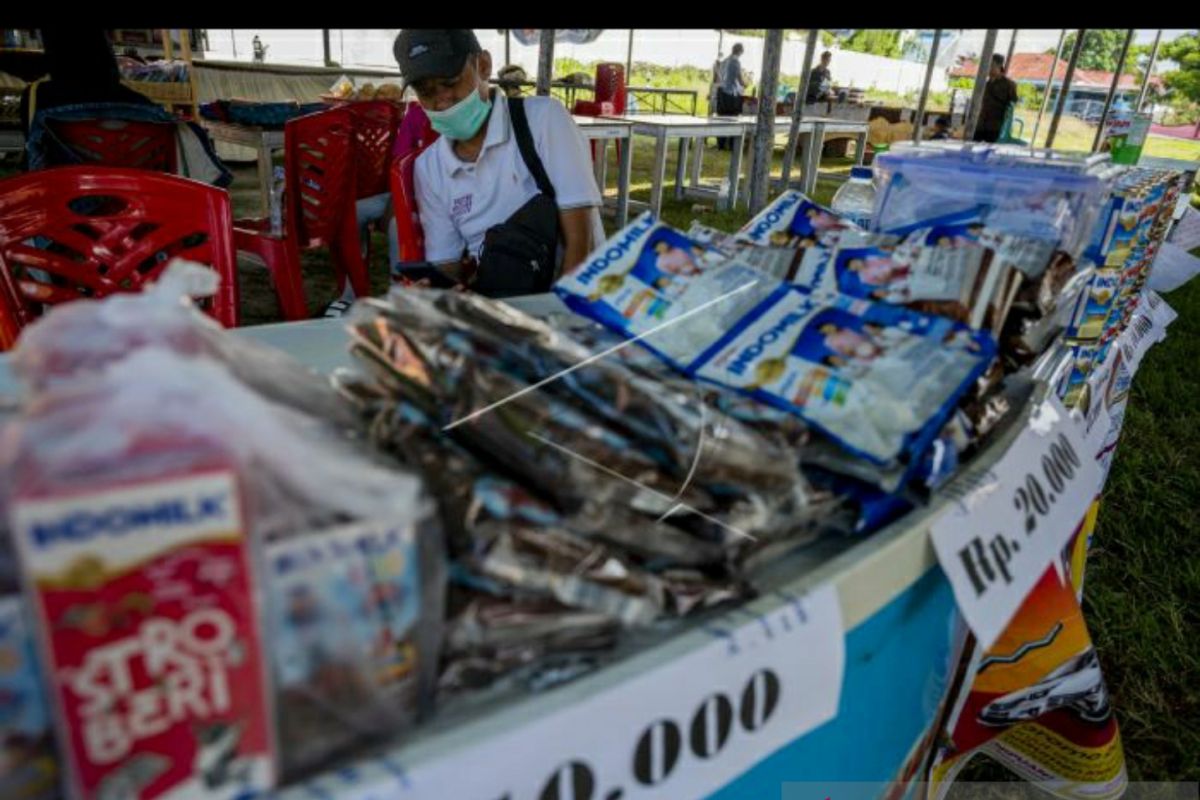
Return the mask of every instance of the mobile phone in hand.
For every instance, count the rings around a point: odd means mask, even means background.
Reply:
[[[429,261],[412,264],[406,264],[397,270],[397,275],[404,283],[416,283],[427,280],[432,288],[449,289],[453,288],[459,283]]]

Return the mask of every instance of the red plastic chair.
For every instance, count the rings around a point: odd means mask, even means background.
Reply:
[[[98,120],[60,121],[52,123],[52,132],[83,161],[105,166],[131,168],[164,172],[173,174],[177,171],[176,128],[175,123],[119,120]]]
[[[21,329],[36,319],[49,306],[84,298],[99,298],[118,292],[135,292],[157,279],[170,260],[179,257],[210,265],[222,277],[218,294],[202,304],[206,312],[227,328],[239,323],[239,296],[229,194],[219,189],[188,179],[141,170],[70,165],[0,180],[0,350],[10,349]],[[29,271],[41,270],[50,280]]]
[[[400,109],[391,101],[367,101],[350,103],[345,106],[353,118],[357,150],[355,158],[357,199],[375,196],[389,191],[388,169],[390,165],[392,148],[401,119]]]
[[[416,160],[422,152],[433,144],[431,143],[394,161],[389,172],[394,211],[396,216],[399,257],[402,263],[424,261],[424,234],[421,226],[415,190],[414,171]]]
[[[363,101],[350,103],[345,106],[354,119],[357,152],[355,156],[357,199],[372,197],[389,191],[389,169],[392,159],[392,152],[402,115],[402,109],[391,101]],[[366,236],[364,259],[369,266],[372,258],[371,238]]]
[[[306,319],[309,315],[302,279],[300,251],[324,247],[329,249],[339,281],[348,279],[359,298],[369,295],[367,271],[361,252],[355,212],[355,128],[351,113],[340,107],[289,120],[285,127],[285,200],[282,236],[272,236],[269,219],[247,219],[234,221],[234,237],[237,250],[255,255],[265,263],[271,274],[283,316],[288,320]]]
[[[599,63],[596,68],[594,82],[595,89],[594,98],[597,103],[610,102],[614,105],[614,114],[621,115],[625,113],[627,96],[625,71],[623,64],[615,63]]]

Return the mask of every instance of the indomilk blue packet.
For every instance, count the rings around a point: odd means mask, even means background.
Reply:
[[[978,333],[950,320],[829,292],[811,292],[771,279],[734,259],[707,252],[675,230],[642,217],[610,240],[554,288],[570,307],[627,336],[637,337],[675,318],[682,322],[655,332],[640,342],[686,374],[737,390],[804,418],[848,450],[878,464],[906,463],[932,440],[959,398],[995,357],[995,343],[987,333]],[[648,260],[667,256],[687,261],[673,252],[693,253],[696,270],[676,270],[665,281],[642,265]],[[701,309],[690,318],[680,319],[690,310]]]
[[[642,215],[594,251],[582,265],[559,280],[553,289],[571,309],[629,337],[643,337],[640,343],[676,367],[686,371],[696,357],[771,293],[780,283],[743,262],[693,240],[674,229],[656,221],[648,213]]]
[[[902,458],[903,452],[920,452],[934,438],[961,395],[988,366],[995,354],[995,344],[987,333],[976,333],[947,319],[918,314],[900,308],[835,294],[811,293],[795,287],[785,287],[731,330],[700,362],[695,375],[746,392],[764,402],[793,411],[856,454],[882,465]]]

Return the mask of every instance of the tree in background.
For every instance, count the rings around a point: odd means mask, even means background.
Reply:
[[[844,49],[892,58],[900,57],[902,50],[900,30],[877,29],[860,29],[844,41]]]
[[[1183,103],[1191,107],[1193,114],[1200,103],[1200,37],[1196,34],[1189,34],[1162,45],[1161,52],[1165,58],[1175,62],[1179,65],[1177,69],[1164,75],[1164,81],[1172,96],[1173,104],[1178,110]],[[1200,132],[1200,120],[1197,120],[1197,128]]]
[[[1121,47],[1128,31],[1120,29],[1095,29],[1087,31],[1078,64],[1082,69],[1112,72],[1116,70]],[[1069,33],[1065,40],[1062,52],[1062,58],[1067,59],[1073,50],[1077,34]],[[1049,53],[1054,53],[1052,48]]]

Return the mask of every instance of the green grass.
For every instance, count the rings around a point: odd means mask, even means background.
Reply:
[[[1147,139],[1143,152],[1150,156],[1195,161],[1200,161],[1200,140],[1188,140],[1162,136],[1150,135]]]
[[[1168,338],[1150,350],[1135,379],[1119,449],[1104,493],[1085,584],[1085,611],[1114,700],[1132,780],[1200,780],[1200,636],[1200,561],[1194,553],[1200,531],[1195,505],[1200,496],[1200,375],[1200,281],[1194,281],[1165,296],[1180,317],[1168,328]]]
[[[1098,126],[1064,114],[1060,121],[1054,144],[1055,150],[1074,151],[1091,151]],[[1144,148],[1145,155],[1194,161],[1200,160],[1200,140],[1187,140],[1154,135],[1149,135]],[[1016,117],[1024,121],[1024,129],[1019,137],[1028,141],[1033,134],[1037,115],[1037,109],[1017,108]],[[1043,117],[1037,133],[1036,146],[1044,146],[1048,133],[1051,115],[1048,111]]]

